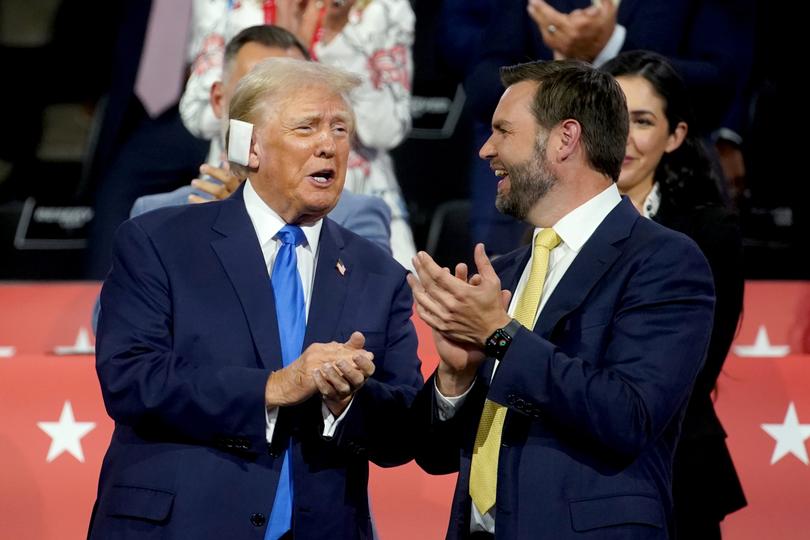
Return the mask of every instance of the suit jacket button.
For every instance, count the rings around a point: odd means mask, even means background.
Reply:
[[[255,527],[259,527],[263,526],[266,522],[266,518],[264,514],[260,513],[253,513],[250,517],[250,521]]]

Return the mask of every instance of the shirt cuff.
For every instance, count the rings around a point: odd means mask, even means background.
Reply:
[[[274,431],[278,416],[278,407],[271,408],[265,408],[266,422],[266,441],[271,444]]]
[[[336,419],[329,409],[322,400],[321,405],[323,420],[323,429],[322,436],[326,438],[332,438],[340,423],[345,417],[353,402],[353,398],[340,415]]]
[[[610,39],[600,53],[596,57],[593,62],[593,67],[599,67],[619,54],[624,44],[626,36],[626,28],[619,24],[616,24]]]
[[[711,134],[712,141],[716,143],[717,141],[721,139],[729,141],[737,145],[737,146],[741,146],[743,142],[743,138],[736,132],[728,128],[722,127]]]
[[[466,391],[458,396],[450,397],[444,396],[439,390],[434,379],[434,390],[437,398],[438,414],[440,420],[445,421],[450,420],[455,414],[457,410],[463,403],[474,385],[475,380]]]

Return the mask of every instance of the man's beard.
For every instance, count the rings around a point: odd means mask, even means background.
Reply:
[[[532,157],[521,163],[508,167],[509,181],[509,189],[497,192],[495,206],[501,213],[512,216],[519,220],[523,221],[536,203],[548,193],[557,182],[557,178],[549,168],[546,156],[546,149],[547,137],[537,138]]]

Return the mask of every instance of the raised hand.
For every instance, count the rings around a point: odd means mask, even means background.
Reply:
[[[221,200],[227,198],[238,188],[241,183],[240,179],[235,175],[231,173],[227,162],[221,167],[214,167],[204,163],[200,168],[201,177],[192,181],[191,185],[198,190],[213,196],[215,200]],[[209,202],[209,200],[194,194],[190,194],[187,200],[191,203],[198,203]]]
[[[438,390],[445,396],[456,396],[462,394],[473,382],[478,368],[485,358],[484,353],[475,345],[452,341],[436,330],[432,330],[435,345],[440,358],[437,377]],[[455,269],[455,277],[466,282],[468,277],[467,265],[459,262]]]
[[[548,47],[554,51],[556,59],[566,58],[593,61],[604,48],[612,35],[616,25],[618,9],[614,0],[601,0],[596,4],[584,9],[577,9],[567,14],[559,12],[543,0],[528,0],[527,11],[538,26],[543,40]]]
[[[420,254],[417,259],[425,255],[427,259],[421,260],[416,272],[422,271],[421,275],[425,274],[425,283],[421,282],[410,276],[408,280],[417,300],[416,305],[417,313],[432,327],[435,344],[441,360],[437,372],[437,384],[440,392],[446,396],[460,395],[472,384],[478,368],[485,358],[481,343],[458,340],[447,326],[443,332],[433,325],[444,324],[438,321],[444,312],[439,303],[431,298],[424,286],[428,281],[429,285],[439,298],[444,296],[440,287],[433,285],[431,270],[436,270],[430,265],[435,263],[425,254]],[[476,262],[479,272],[468,280],[468,270],[466,265],[462,263],[456,265],[454,275],[450,275],[448,269],[439,269],[446,275],[440,279],[453,287],[465,284],[473,290],[477,287],[485,288],[487,296],[492,288],[500,290],[500,282],[484,252],[483,244],[476,247]],[[501,290],[498,295],[500,299],[499,304],[505,314],[512,294],[507,290]],[[484,339],[492,333],[494,329],[485,335]],[[506,316],[506,323],[510,319]]]
[[[483,244],[478,244],[475,249],[475,261],[478,271],[468,282],[439,267],[427,253],[421,252],[412,260],[419,279],[409,275],[408,281],[413,291],[418,315],[430,326],[450,340],[473,345],[482,348],[487,337],[495,330],[506,325],[511,320],[503,306],[500,280],[485,253]]]

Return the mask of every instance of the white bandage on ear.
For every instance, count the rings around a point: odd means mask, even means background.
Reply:
[[[233,119],[229,119],[229,126],[228,149],[228,160],[244,166],[248,166],[253,129],[253,124],[239,120]]]

